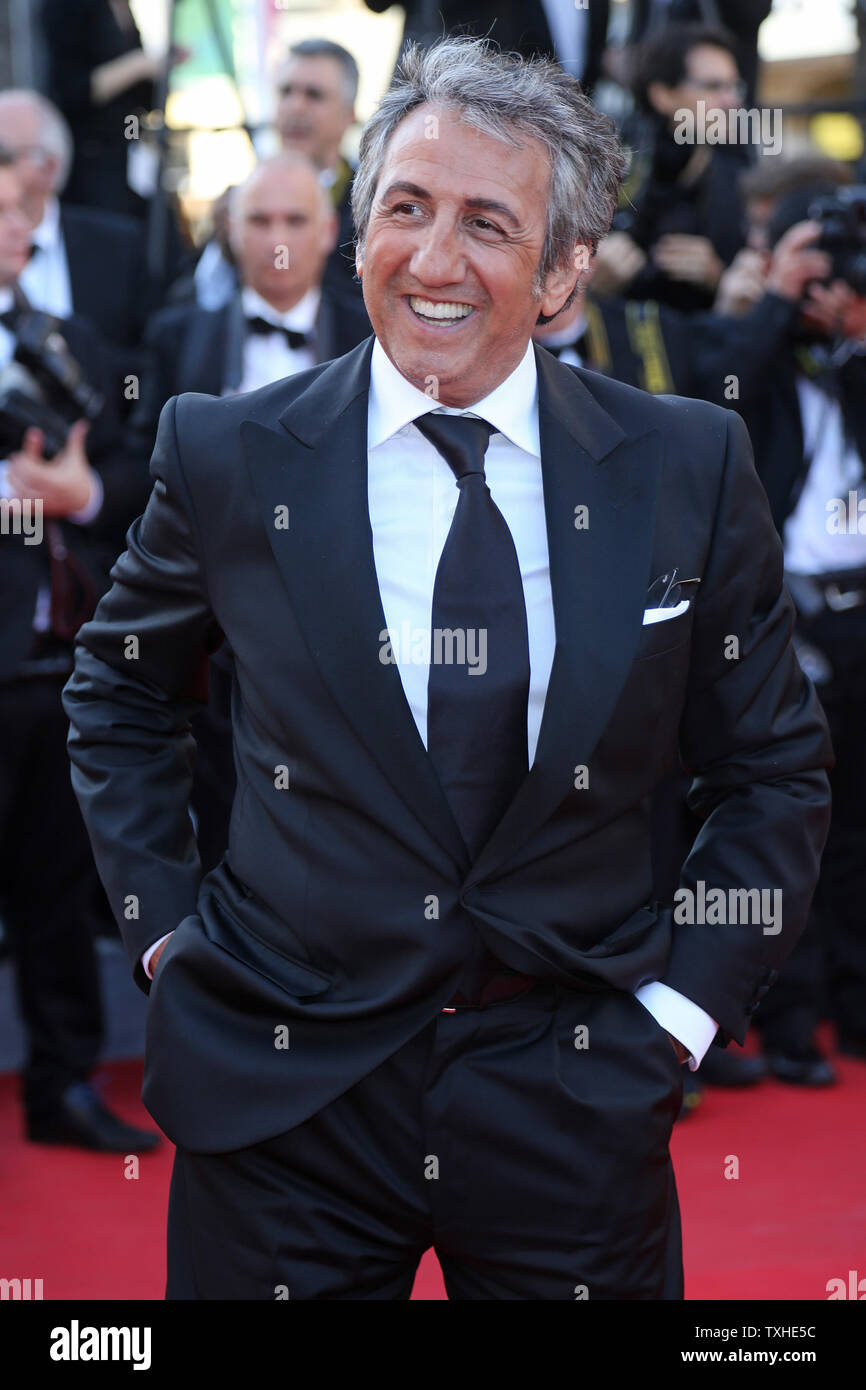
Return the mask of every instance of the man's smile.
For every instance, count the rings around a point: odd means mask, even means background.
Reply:
[[[404,298],[415,321],[439,331],[450,328],[458,328],[477,312],[476,307],[462,301],[438,301],[415,295],[409,295]]]

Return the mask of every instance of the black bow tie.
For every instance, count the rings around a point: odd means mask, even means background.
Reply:
[[[278,333],[282,334],[290,348],[297,349],[310,344],[311,340],[311,334],[304,333],[271,323],[259,315],[246,320],[248,333],[259,335]]]

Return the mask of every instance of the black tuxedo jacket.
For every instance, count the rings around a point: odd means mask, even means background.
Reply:
[[[750,1013],[803,928],[828,824],[830,747],[824,716],[791,648],[792,606],[782,586],[782,556],[740,417],[703,402],[651,396],[590,372],[566,367],[536,345],[542,466],[557,644],[535,762],[476,861],[470,861],[392,665],[380,661],[383,619],[367,504],[366,426],[372,337],[343,357],[243,397],[173,399],[165,408],[152,461],[153,493],[113,571],[114,586],[80,636],[76,670],[65,689],[73,780],[138,982],[149,994],[144,1102],[174,1142],[202,1151],[232,1150],[294,1127],[368,1073],[435,1017],[451,996],[473,932],[509,967],[578,988],[630,990],[658,977],[720,1021],[722,1043],[744,1039]],[[650,794],[680,754],[692,774],[691,804],[706,821],[684,869],[684,884],[783,889],[784,927],[774,936],[758,926],[680,925],[651,899]],[[227,856],[203,881],[187,807],[193,755],[188,722],[204,697],[201,674],[224,635],[233,652],[232,702],[237,783]],[[648,585],[674,568],[701,581],[691,606],[678,618],[643,627]],[[150,985],[139,962],[143,950],[174,927]],[[725,656],[735,634],[740,658]]]
[[[138,456],[142,451],[151,456],[162,406],[174,395],[192,392],[216,395],[241,385],[246,329],[240,291],[225,306],[211,311],[194,304],[175,305],[159,311],[150,321],[146,334],[140,398],[130,418],[130,449]],[[323,287],[315,328],[319,363],[342,355],[369,336],[371,329],[363,300],[342,300]]]
[[[103,395],[104,407],[92,423],[85,445],[90,463],[100,475],[103,486],[103,504],[96,518],[87,526],[61,520],[59,524],[64,543],[84,569],[98,594],[107,588],[110,567],[123,547],[125,531],[146,505],[151,485],[146,466],[126,455],[110,353],[89,322],[73,317],[63,322],[62,335],[91,385]],[[29,653],[33,635],[32,622],[38,587],[49,581],[50,571],[46,538],[38,545],[26,544],[23,535],[0,534],[0,681],[13,677]]]

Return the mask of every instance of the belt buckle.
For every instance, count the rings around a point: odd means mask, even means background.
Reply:
[[[837,583],[833,582],[826,584],[824,592],[827,605],[830,609],[836,612],[845,611],[861,605],[864,601],[864,591],[860,589],[852,590],[846,593],[841,592]]]

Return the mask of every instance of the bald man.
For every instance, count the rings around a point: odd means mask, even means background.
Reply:
[[[170,396],[191,390],[219,396],[251,390],[340,355],[354,347],[372,331],[363,305],[336,300],[322,283],[323,267],[336,242],[337,220],[313,163],[303,153],[287,151],[256,166],[245,182],[231,192],[229,235],[240,278],[239,290],[226,305],[213,311],[185,304],[162,310],[149,324],[147,336],[148,366],[142,381],[141,400],[133,420],[134,446],[151,456],[160,409]]]
[[[300,152],[285,152],[257,166],[244,183],[231,192],[229,236],[241,280],[240,288],[225,306],[210,311],[194,305],[177,305],[159,312],[150,323],[146,340],[147,366],[142,378],[141,398],[131,421],[130,446],[139,461],[151,457],[161,407],[174,395],[192,391],[218,396],[253,390],[346,353],[373,332],[362,301],[347,300],[322,283],[324,265],[335,244],[338,222],[314,164]],[[195,726],[199,755],[192,800],[198,823],[200,854],[208,869],[219,860],[225,848],[234,782],[230,739],[228,675],[224,652],[211,661],[209,708]]]

